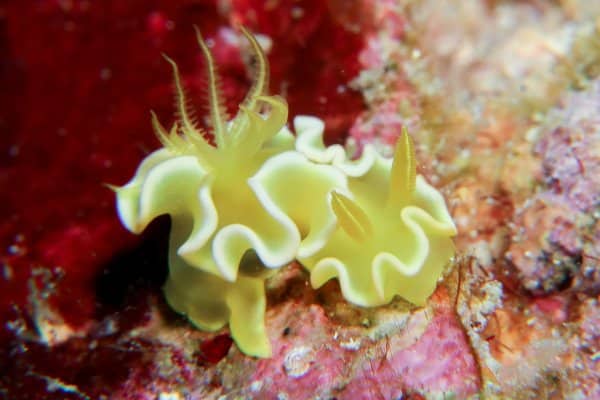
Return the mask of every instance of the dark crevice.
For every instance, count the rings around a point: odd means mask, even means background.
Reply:
[[[135,247],[116,254],[105,266],[96,281],[96,296],[99,318],[103,318],[106,314],[115,312],[139,303],[141,297],[145,298],[149,293],[159,293],[167,277],[168,271],[168,242],[170,226],[170,217],[164,216],[153,221],[142,234],[139,244]]]

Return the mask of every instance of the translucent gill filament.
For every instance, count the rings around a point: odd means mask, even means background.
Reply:
[[[191,117],[191,114],[188,110],[188,106],[184,90],[182,85],[178,68],[176,63],[164,53],[163,56],[167,62],[171,65],[176,93],[175,97],[176,101],[177,110],[179,114],[183,130],[186,135],[191,135],[196,134],[201,136],[202,132],[198,129],[196,127]]]
[[[206,64],[206,69],[208,81],[209,107],[211,126],[212,126],[216,144],[218,148],[222,148],[226,146],[227,140],[225,136],[226,132],[225,123],[227,119],[224,103],[219,88],[219,80],[215,64],[212,55],[203,39],[198,27],[194,26],[198,43],[202,51]]]
[[[248,32],[246,28],[240,25],[240,29],[251,45],[257,61],[256,75],[254,78],[254,82],[242,104],[248,108],[248,109],[258,111],[256,108],[257,97],[267,93],[268,89],[269,71],[269,67],[266,61],[266,57],[261,47],[254,36]]]
[[[261,100],[261,96],[266,94],[268,89],[269,69],[265,54],[253,35],[243,26],[239,26],[239,28],[250,44],[257,61],[256,70],[252,85],[241,104],[239,109],[257,112],[261,111],[257,101]],[[231,130],[232,141],[236,141],[237,139],[247,128],[248,121],[246,112],[242,112],[237,114],[232,123]]]

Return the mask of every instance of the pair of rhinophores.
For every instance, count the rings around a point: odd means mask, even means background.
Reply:
[[[284,98],[267,94],[268,67],[264,53],[254,37],[245,28],[239,27],[256,54],[257,72],[253,84],[234,118],[229,121],[225,114],[213,58],[198,29],[195,33],[206,64],[213,145],[207,141],[207,133],[196,126],[190,115],[176,63],[165,56],[172,67],[176,91],[178,119],[168,131],[152,112],[152,125],[163,147],[147,156],[141,163],[134,177],[125,185],[116,189],[119,216],[127,229],[138,234],[155,218],[164,214],[170,215],[169,274],[164,290],[168,303],[201,330],[216,331],[228,323],[232,337],[244,353],[260,357],[271,356],[271,348],[264,320],[266,308],[265,282],[276,270],[296,260],[308,270],[312,287],[318,288],[330,279],[338,278],[344,298],[358,306],[375,306],[389,303],[396,294],[417,305],[424,305],[455,250],[451,239],[457,232],[441,194],[417,174],[413,144],[405,130],[400,135],[393,159],[386,159],[367,145],[359,159],[351,160],[340,145],[325,147],[323,143],[324,123],[316,117],[298,116],[293,123],[295,137],[286,125],[288,110]]]

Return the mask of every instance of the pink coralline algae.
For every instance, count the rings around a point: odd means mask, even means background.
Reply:
[[[247,372],[224,382],[224,389],[249,398],[286,399],[332,398],[341,399],[379,399],[406,398],[419,394],[430,396],[454,395],[464,399],[476,394],[481,383],[477,364],[470,350],[468,340],[451,308],[447,306],[448,298],[442,289],[434,296],[438,306],[413,314],[382,310],[373,317],[374,326],[345,326],[330,319],[318,304],[303,304],[297,300],[271,309],[268,316],[273,350],[273,358],[256,361],[240,358],[240,354],[236,353],[234,365],[239,361],[238,368]]]
[[[352,83],[353,87],[361,88],[369,108],[358,116],[349,130],[349,145],[358,155],[366,144],[374,144],[384,152],[390,154],[397,140],[402,127],[407,127],[409,131],[414,132],[419,125],[419,119],[417,115],[407,116],[400,112],[404,108],[409,108],[411,103],[415,101],[414,90],[409,83],[405,74],[399,66],[406,55],[399,50],[399,46],[395,46],[391,43],[401,43],[405,36],[405,16],[400,12],[398,2],[386,0],[374,3],[374,23],[379,29],[367,34],[366,43],[359,55],[359,60],[363,69],[361,73]]]
[[[583,371],[587,371],[587,378],[584,374],[584,379],[574,384],[574,392],[586,394],[591,398],[600,398],[600,368],[598,364],[600,361],[600,301],[597,299],[588,299],[581,307],[582,323],[580,329],[580,336],[573,339],[575,343],[582,351],[585,356],[574,358],[584,365]]]
[[[481,383],[477,364],[470,350],[467,339],[458,321],[449,309],[440,309],[430,321],[423,334],[407,347],[398,346],[402,341],[402,336],[384,340],[375,348],[383,353],[381,360],[372,360],[364,365],[361,370],[342,392],[348,399],[399,398],[403,393],[408,396],[412,393],[422,393],[430,396],[451,394],[459,398],[467,398],[479,392]]]
[[[524,286],[535,293],[549,293],[568,288],[596,293],[600,291],[600,98],[600,81],[595,81],[585,91],[570,94],[564,98],[560,106],[550,112],[535,149],[542,161],[543,173],[541,190],[519,208],[513,231],[513,241],[506,256],[517,269]]]

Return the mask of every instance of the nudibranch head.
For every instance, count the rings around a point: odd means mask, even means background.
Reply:
[[[172,215],[172,231],[188,233],[173,235],[182,238],[176,251],[190,265],[233,282],[236,278],[238,266],[246,251],[254,250],[266,267],[279,267],[293,260],[300,239],[296,228],[287,217],[277,210],[265,210],[248,181],[262,166],[267,158],[293,148],[293,137],[285,126],[287,119],[287,104],[281,97],[265,95],[268,69],[264,54],[253,36],[241,28],[255,52],[258,62],[258,74],[237,114],[231,121],[227,121],[220,93],[216,69],[210,52],[197,29],[197,38],[206,62],[210,118],[215,147],[208,142],[206,132],[196,126],[189,111],[177,66],[174,61],[165,56],[173,70],[179,119],[168,132],[152,113],[152,125],[164,148],[147,157],[132,180],[118,191],[118,208],[124,224],[134,232],[140,232],[153,219],[162,214]],[[264,115],[259,112],[265,104],[271,109]]]
[[[355,304],[363,306],[376,306],[390,302],[394,296],[398,295],[416,305],[423,305],[435,287],[444,267],[455,252],[451,237],[456,234],[456,228],[449,214],[442,196],[421,177],[417,175],[413,143],[405,129],[399,139],[392,161],[379,156],[372,148],[366,148],[362,159],[349,162],[341,148],[324,148],[320,136],[322,128],[318,120],[307,119],[301,123],[306,126],[297,140],[297,148],[316,162],[327,163],[337,167],[348,175],[348,190],[333,190],[330,195],[331,210],[337,221],[337,227],[323,248],[308,257],[299,257],[299,261],[311,272],[311,284],[317,288],[334,277],[339,280],[344,297]]]

